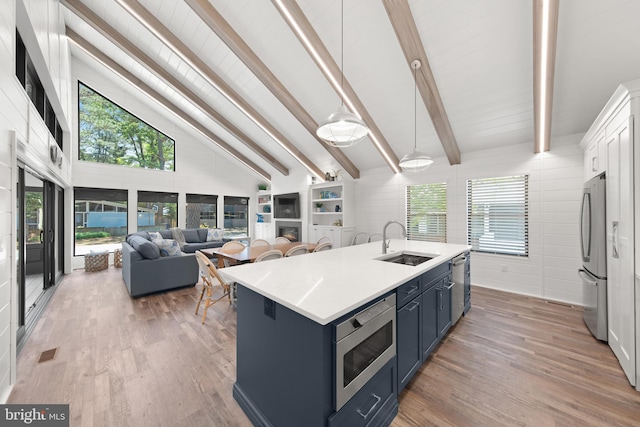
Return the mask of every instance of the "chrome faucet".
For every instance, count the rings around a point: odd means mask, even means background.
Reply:
[[[392,220],[387,222],[384,226],[383,230],[382,251],[383,254],[386,254],[390,243],[390,239],[388,243],[386,237],[386,232],[387,228],[390,224],[395,223],[401,226],[403,231],[403,235],[406,239],[406,230],[405,226],[401,223],[395,220]]]

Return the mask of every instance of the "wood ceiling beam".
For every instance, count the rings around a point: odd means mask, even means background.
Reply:
[[[359,178],[360,172],[342,150],[327,144],[315,134],[318,124],[255,53],[208,0],[184,0],[188,5],[252,72],[312,135],[332,156],[352,178]]]
[[[351,111],[359,115],[369,128],[369,137],[394,173],[400,173],[399,160],[373,119],[349,83],[346,77],[343,77],[342,89],[338,83],[343,75],[342,71],[329,52],[295,0],[272,0],[272,2],[324,75],[339,96],[341,89],[346,96],[345,103]],[[306,43],[305,38],[311,44],[312,48]],[[315,54],[319,55],[318,59]]]
[[[269,136],[306,168],[312,174],[322,181],[324,180],[324,172],[319,168],[250,104],[234,90],[202,60],[152,14],[136,0],[116,0],[122,7],[164,44],[177,55],[235,106]]]
[[[159,104],[191,126],[220,148],[266,180],[271,180],[271,175],[240,153],[227,143],[220,137],[198,122],[188,113],[181,109],[109,57],[67,26],[66,31],[67,37],[80,48],[88,54],[135,87],[150,97]]]
[[[188,100],[197,106],[207,115],[268,163],[285,176],[289,175],[289,169],[272,155],[264,149],[228,120],[212,108],[209,104],[178,80],[169,72],[162,67],[91,10],[78,0],[62,0],[62,4],[90,25],[98,32],[141,64]]]
[[[445,109],[423,45],[409,5],[407,0],[382,0],[403,52],[409,68],[411,71],[411,62],[416,59],[421,60],[421,65],[416,74],[416,83],[421,96],[443,148],[451,165],[460,164],[461,160],[460,152]]]
[[[534,87],[534,153],[537,153],[550,150],[550,143],[553,97],[555,70],[555,63],[559,6],[559,0],[533,0],[533,15]]]

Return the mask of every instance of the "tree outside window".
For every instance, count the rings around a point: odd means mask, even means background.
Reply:
[[[137,227],[138,231],[154,231],[168,229],[176,227],[178,223],[177,210],[178,193],[173,193],[138,191],[137,220]]]

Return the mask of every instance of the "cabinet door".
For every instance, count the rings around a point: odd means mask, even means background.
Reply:
[[[471,298],[471,291],[470,268],[470,252],[466,252],[466,257],[464,277],[464,295],[465,303],[464,314],[466,314],[470,308],[471,304],[470,300]]]
[[[451,288],[452,290],[451,275],[444,277],[438,286],[439,297],[438,318],[438,337],[441,338],[447,333],[452,324],[451,309]]]
[[[309,227],[308,230],[308,236],[307,240],[310,242],[316,242],[322,237],[320,229],[317,227]]]
[[[398,373],[398,393],[402,390],[421,366],[421,357],[422,353],[420,343],[421,339],[420,332],[421,321],[420,317],[421,307],[421,297],[419,296],[397,311],[397,351]]]
[[[633,321],[635,315],[634,264],[634,245],[633,178],[632,160],[633,154],[631,132],[634,117],[628,119],[607,136],[607,157],[608,161],[606,189],[607,253],[608,338],[609,345],[619,361],[631,384],[635,385],[636,377],[635,354],[635,325]]]
[[[426,360],[437,344],[439,339],[438,328],[439,302],[439,285],[433,285],[422,294],[422,361]]]

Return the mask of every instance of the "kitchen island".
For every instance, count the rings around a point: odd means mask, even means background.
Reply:
[[[421,349],[418,359],[423,362],[434,346],[425,351],[427,328],[447,332],[448,327],[440,328],[436,319],[426,328],[398,323],[396,335],[396,307],[398,311],[398,321],[410,317],[399,312],[402,307],[423,324],[429,312],[437,312],[451,324],[450,278],[452,257],[468,252],[469,246],[398,240],[391,240],[386,256],[382,254],[382,242],[377,242],[266,262],[227,268],[221,273],[238,283],[237,358],[237,375],[233,395],[254,424],[286,426],[388,425],[397,413],[398,384],[402,388],[411,376],[398,375],[399,363],[416,373],[416,363],[408,363],[411,347]],[[342,323],[360,326],[368,323],[371,316],[384,312],[393,313],[393,320],[385,335],[383,328],[371,337],[387,343],[389,348],[378,356],[386,356],[372,377],[345,398],[339,394],[349,392],[351,378],[342,378],[342,358],[337,355],[341,338],[338,326]],[[430,259],[417,265],[407,265],[382,261],[403,253],[427,255]],[[433,303],[427,303],[426,296],[434,294]],[[353,352],[347,352],[344,358],[353,358]],[[404,344],[414,336],[415,343]]]

